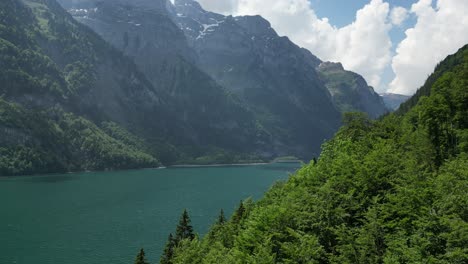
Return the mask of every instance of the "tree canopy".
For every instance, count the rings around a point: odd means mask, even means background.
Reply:
[[[174,263],[383,263],[468,263],[468,177],[468,45],[438,66],[435,75],[431,76],[424,87],[424,91],[417,94],[417,103],[411,101],[396,114],[390,114],[374,122],[362,114],[352,113],[345,115],[344,125],[332,140],[325,143],[320,158],[303,167],[286,182],[275,184],[259,202],[246,204],[242,203],[231,219],[222,225],[216,224],[203,239],[180,244],[174,250]]]

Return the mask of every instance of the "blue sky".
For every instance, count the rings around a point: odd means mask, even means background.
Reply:
[[[359,73],[379,92],[389,92],[411,95],[421,86],[437,64],[447,56],[455,52],[468,42],[468,0],[198,0],[205,9],[219,13],[237,15],[260,15],[268,20],[279,35],[288,36],[293,42],[309,50],[324,61],[341,62],[346,69]]]
[[[369,0],[309,0],[318,17],[329,17],[330,23],[338,27],[343,27],[353,22],[356,16],[356,12],[369,2]],[[392,49],[392,53],[395,54],[395,50],[397,46],[396,43],[400,43],[405,37],[405,30],[413,26],[416,22],[415,16],[410,15],[406,21],[400,26],[392,28],[390,32],[390,36],[393,44]],[[415,0],[389,0],[388,2],[391,7],[400,6],[409,10],[412,4],[416,2]],[[382,83],[389,83],[395,76],[395,75],[390,66],[385,68],[384,72],[382,74]]]
[[[316,12],[319,17],[328,17],[333,24],[340,27],[344,26],[352,22],[355,18],[356,12],[369,2],[369,0],[310,0],[312,7]],[[401,6],[409,9],[414,2],[417,2],[413,0],[391,0],[387,2],[392,6]]]
[[[330,19],[331,24],[340,27],[346,26],[354,21],[356,14],[356,12],[369,2],[369,0],[309,0],[313,8],[319,17],[326,17]],[[403,24],[401,27],[396,27],[391,30],[391,37],[395,44],[404,39],[406,29],[414,25],[416,21],[415,17],[410,15],[408,19]],[[385,1],[389,3],[391,7],[400,6],[409,10],[412,4],[416,2],[415,0],[390,0]]]

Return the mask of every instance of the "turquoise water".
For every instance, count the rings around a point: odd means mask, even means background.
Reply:
[[[222,207],[229,216],[241,200],[248,197],[258,199],[275,181],[287,179],[289,173],[295,170],[299,164],[276,164],[271,165],[166,169],[87,173],[24,177],[0,178],[0,264],[16,263],[21,264],[99,264],[108,263],[117,264],[132,263],[139,248],[144,247],[150,263],[159,263],[159,258],[169,233],[174,231],[180,215],[184,208],[188,210],[195,230],[200,234],[205,234]]]

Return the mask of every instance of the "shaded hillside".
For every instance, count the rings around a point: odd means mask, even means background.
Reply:
[[[333,101],[342,112],[353,112],[358,111],[367,113],[371,118],[377,118],[388,112],[384,102],[380,96],[376,93],[372,87],[368,85],[364,78],[356,73],[344,70],[343,66],[339,63],[323,62],[316,68],[325,82],[325,85],[331,94]]]
[[[344,125],[332,140],[325,143],[319,160],[302,168],[285,183],[277,183],[258,203],[244,202],[228,222],[218,221],[202,240],[182,240],[174,250],[170,263],[435,263],[466,263],[468,259],[468,216],[466,191],[468,187],[468,58],[465,48],[441,63],[436,73],[425,86],[427,96],[419,96],[417,102],[402,115],[390,114],[378,121],[371,121],[361,114],[349,114],[345,116]]]

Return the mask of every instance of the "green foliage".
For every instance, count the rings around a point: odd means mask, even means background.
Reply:
[[[242,203],[228,222],[214,225],[206,237],[199,241],[195,240],[176,249],[174,259],[190,261],[180,263],[393,263],[468,263],[468,257],[468,195],[468,153],[467,149],[468,109],[467,92],[468,82],[468,59],[466,47],[438,66],[437,78],[430,79],[431,88],[426,96],[420,96],[417,104],[403,114],[390,114],[377,121],[371,121],[363,114],[351,113],[344,115],[344,125],[332,140],[325,143],[319,160],[303,167],[285,183],[276,184],[258,203],[244,207]]]

